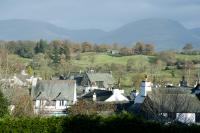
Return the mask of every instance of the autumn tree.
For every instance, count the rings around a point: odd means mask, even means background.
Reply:
[[[132,55],[132,49],[124,47],[120,49],[120,55],[126,56],[131,55]]]
[[[92,44],[88,42],[83,42],[81,46],[82,48],[82,52],[91,52],[92,50]]]
[[[190,80],[190,84],[192,82],[191,75],[192,68],[193,70],[195,67],[194,63],[191,61],[185,61],[184,64],[185,75],[187,75],[187,79],[189,83]]]
[[[81,49],[81,45],[76,43],[75,43],[71,45],[70,44],[70,48],[72,53],[76,53],[79,52],[79,54],[82,50]]]
[[[155,45],[150,44],[146,44],[144,50],[145,55],[153,55],[155,53],[154,46]]]
[[[132,82],[133,88],[134,86],[136,90],[139,90],[140,88],[141,82],[144,78],[144,75],[146,74],[142,73],[139,73],[135,74],[132,78]]]
[[[159,59],[167,63],[167,65],[174,65],[176,62],[176,53],[171,51],[166,51],[159,53],[158,58]]]
[[[116,110],[116,106],[114,104],[110,104],[110,103],[107,104],[103,103],[105,104],[98,103],[91,101],[79,100],[76,104],[69,108],[69,113],[73,115],[81,115],[79,114],[88,115],[102,113],[106,111],[107,112],[115,112]]]
[[[134,53],[137,54],[143,54],[144,53],[145,45],[145,44],[141,42],[137,42],[134,47]]]
[[[11,41],[7,43],[7,48],[10,52],[18,55],[25,58],[32,58],[34,54],[34,49],[36,45],[37,44],[33,41]]]
[[[103,44],[99,45],[94,45],[93,48],[95,52],[106,52],[110,47],[110,46]]]
[[[33,101],[30,96],[26,95],[25,95],[18,97],[18,99],[16,99],[15,107],[13,112],[13,116],[18,117],[30,117],[34,115],[33,105]]]

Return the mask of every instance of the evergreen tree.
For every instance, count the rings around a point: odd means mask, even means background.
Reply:
[[[48,45],[47,41],[41,39],[36,45],[35,50],[36,55],[38,53],[45,53],[46,49],[47,49]]]
[[[60,56],[60,49],[57,47],[56,47],[53,49],[52,58],[54,64],[59,64],[60,62],[61,57]]]

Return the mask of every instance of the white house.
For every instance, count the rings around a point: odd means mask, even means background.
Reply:
[[[76,103],[77,99],[76,88],[76,84],[75,80],[41,80],[40,82],[39,80],[35,88],[33,88],[31,94],[34,99],[34,109],[35,113],[40,114],[38,113],[50,115],[62,114],[60,115],[66,114],[66,109],[70,106]]]

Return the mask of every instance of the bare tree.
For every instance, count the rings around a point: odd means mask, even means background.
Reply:
[[[76,103],[76,104],[69,108],[69,110],[68,110],[70,114],[76,115],[79,114],[85,114],[89,115],[93,114],[109,112],[115,112],[116,110],[116,108],[114,104],[110,104],[110,103],[107,104],[103,103],[99,103],[88,101],[81,100]]]
[[[15,103],[15,107],[13,112],[13,116],[18,117],[29,117],[34,116],[33,106],[33,102],[32,98],[28,95],[26,95],[18,97],[18,99],[16,99]]]

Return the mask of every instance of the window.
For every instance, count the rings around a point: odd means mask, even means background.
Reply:
[[[40,106],[45,106],[47,101],[45,100],[40,100]]]
[[[66,101],[65,100],[61,100],[60,102],[60,106],[65,106],[66,105]]]
[[[195,122],[198,122],[199,124],[200,120],[200,113],[195,113]]]
[[[100,88],[104,88],[104,82],[102,81],[96,81],[97,86]]]

